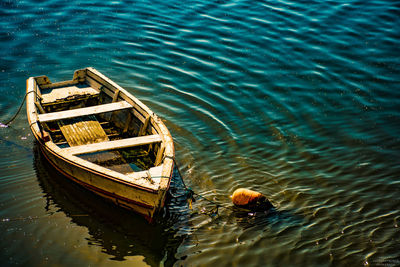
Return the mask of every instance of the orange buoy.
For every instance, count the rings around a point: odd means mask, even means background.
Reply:
[[[238,188],[240,189],[235,190],[232,196],[232,201],[234,205],[238,207],[256,211],[264,211],[269,209],[273,207],[273,206],[266,197],[266,196],[258,192],[251,190],[243,188]]]

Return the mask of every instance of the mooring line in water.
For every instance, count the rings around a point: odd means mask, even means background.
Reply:
[[[180,176],[182,180],[183,185],[186,191],[185,195],[187,200],[189,204],[190,209],[192,209],[192,202],[195,202],[196,200],[194,196],[197,196],[216,206],[208,211],[200,214],[205,214],[211,216],[219,215],[219,208],[223,208],[228,209],[235,212],[239,209],[243,209],[251,212],[268,211],[274,207],[267,197],[261,193],[249,189],[243,188],[239,188],[234,191],[231,197],[234,206],[223,206],[219,203],[215,201],[209,199],[195,192],[189,187],[187,187],[184,180],[185,180],[181,173],[177,163],[174,157],[169,157],[172,158]]]
[[[53,215],[48,216],[44,215],[46,216],[30,216],[26,217],[12,218],[6,218],[0,219],[0,222],[10,222],[17,221],[34,220],[46,218],[62,217],[64,216],[51,216]],[[83,217],[90,216],[87,214],[82,214],[68,215],[66,214],[67,217]]]
[[[171,157],[167,156],[173,160],[183,184],[183,185],[185,189],[185,193],[186,199],[188,202],[190,209],[192,209],[192,203],[196,201],[195,197],[193,196],[196,196],[203,199],[212,204],[216,206],[213,208],[206,212],[201,213],[199,214],[204,214],[212,217],[218,215],[219,215],[219,208],[223,208],[228,209],[233,211],[237,210],[232,207],[226,206],[222,206],[221,204],[207,198],[198,193],[194,192],[192,188],[191,187],[187,187],[184,180],[185,180],[181,173],[178,165],[176,161],[175,157]]]
[[[16,112],[12,118],[2,125],[8,126],[9,126],[9,125],[18,115],[21,110],[23,105],[25,102],[26,98],[29,93],[35,93],[36,95],[37,97],[37,95],[36,91],[29,91],[31,92],[27,92],[24,97],[22,102],[19,107],[17,112]]]

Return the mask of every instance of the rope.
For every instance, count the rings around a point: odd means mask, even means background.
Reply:
[[[185,181],[183,180],[185,180],[181,173],[175,158],[171,157],[169,158],[173,159],[175,165],[182,180],[184,188],[185,188],[186,192],[186,198],[189,203],[190,208],[192,208],[192,202],[195,202],[196,200],[194,196],[196,196],[203,199],[208,202],[214,205],[215,205],[215,207],[208,211],[203,213],[212,217],[218,215],[219,209],[220,208],[225,208],[234,211],[236,210],[231,207],[225,207],[218,203],[205,197],[200,194],[193,191],[192,188],[186,186]]]
[[[34,220],[47,218],[51,218],[64,217],[61,215],[58,216],[54,215],[52,216],[46,215],[42,216],[32,216],[24,217],[10,218],[6,218],[0,219],[0,222],[4,222],[3,223],[7,222],[20,221],[24,221],[28,220],[32,221]],[[74,217],[86,217],[90,215],[86,214],[70,214],[67,216]]]
[[[20,105],[17,112],[16,112],[12,118],[5,123],[3,124],[6,126],[8,126],[18,115],[21,110],[24,103],[28,94],[33,92],[33,93],[37,94],[36,93],[35,91],[30,91],[26,93],[21,104]]]

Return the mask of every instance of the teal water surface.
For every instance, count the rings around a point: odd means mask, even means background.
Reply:
[[[400,5],[393,0],[267,1],[234,0],[230,1],[63,1],[1,0],[0,41],[0,118],[3,123],[15,113],[25,94],[25,81],[29,76],[48,75],[52,81],[70,80],[75,69],[93,66],[139,98],[164,120],[175,141],[176,157],[186,184],[203,196],[221,204],[217,214],[209,213],[215,207],[199,197],[190,210],[185,201],[185,192],[178,173],[174,175],[170,202],[156,225],[147,225],[143,219],[113,206],[71,183],[52,169],[39,153],[29,130],[24,108],[11,127],[0,127],[0,260],[1,266],[23,265],[28,266],[116,266],[120,265],[145,266],[400,266],[400,65]],[[267,213],[252,213],[231,209],[229,195],[241,186],[266,194],[277,209]]]

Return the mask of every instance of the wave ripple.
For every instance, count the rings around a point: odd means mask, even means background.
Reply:
[[[0,222],[3,241],[11,246],[0,246],[2,263],[24,263],[27,250],[30,262],[68,265],[73,257],[59,257],[72,252],[86,265],[108,262],[110,257],[122,264],[162,265],[296,265],[362,265],[399,264],[399,244],[400,140],[399,39],[400,7],[395,2],[386,0],[358,1],[247,1],[157,1],[90,1],[1,1],[0,41],[0,91],[4,97],[0,99],[0,114],[3,122],[15,112],[25,92],[25,78],[45,74],[55,81],[70,79],[73,70],[88,66],[95,67],[129,90],[163,118],[174,137],[178,160],[189,187],[229,207],[229,196],[237,187],[247,187],[267,194],[278,209],[268,214],[251,213],[221,209],[218,216],[210,217],[201,213],[212,208],[206,201],[198,200],[191,211],[186,208],[181,185],[177,182],[169,211],[172,215],[161,226],[147,227],[129,216],[133,224],[156,235],[147,239],[116,219],[110,227],[103,212],[84,200],[86,195],[75,188],[70,189],[79,201],[65,201],[68,196],[55,185],[47,185],[53,175],[37,158],[32,160],[31,141],[24,116],[19,116],[12,127],[0,129],[0,148],[9,153],[0,156],[0,191],[1,219],[38,215],[46,217],[61,214],[56,220],[19,221],[16,225]],[[77,219],[72,216],[75,211],[90,216]],[[153,246],[161,236],[161,246]],[[127,215],[118,211],[115,217]]]

